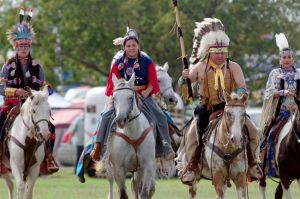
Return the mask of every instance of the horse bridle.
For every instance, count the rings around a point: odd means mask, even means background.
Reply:
[[[132,107],[129,109],[133,110],[133,104],[136,97],[135,92],[132,88],[127,87],[123,87],[121,88],[116,89],[112,92],[115,93],[116,91],[123,90],[131,90],[133,93],[133,97],[131,101],[130,107]],[[129,117],[129,116],[131,114],[127,113],[127,118],[129,122],[133,121],[134,119],[138,118],[141,113],[141,111],[138,111],[140,112],[136,115],[130,118]]]
[[[46,119],[41,119],[37,121],[34,121],[34,119],[31,113],[31,120],[35,128],[36,133],[37,132],[39,131],[39,127],[38,125],[39,123],[44,121],[47,122],[48,125],[50,121]],[[23,123],[27,129],[29,131],[30,131],[30,127],[26,123],[23,117],[23,115],[21,112],[21,116]],[[42,139],[44,139],[43,136]]]

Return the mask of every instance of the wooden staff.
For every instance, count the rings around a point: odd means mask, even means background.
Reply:
[[[184,44],[183,35],[183,34],[180,21],[179,13],[178,4],[177,0],[172,0],[173,2],[176,19],[177,33],[177,35],[179,38],[181,48],[181,52],[182,56],[181,57],[182,59],[183,69],[188,69],[189,67],[187,58]],[[186,80],[188,92],[188,101],[191,102],[192,102],[193,97],[193,93],[191,85],[191,81],[188,77]]]

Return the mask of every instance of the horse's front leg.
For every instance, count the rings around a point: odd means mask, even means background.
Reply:
[[[259,178],[259,189],[261,193],[262,197],[262,199],[266,199],[266,184],[267,186],[266,181],[266,177],[264,174],[260,180]]]
[[[109,190],[108,199],[113,199],[113,179],[111,178],[108,179],[109,183]]]
[[[27,199],[32,199],[33,188],[37,178],[39,174],[40,168],[40,163],[37,163],[31,167],[28,175],[26,181],[26,185],[24,194],[24,198]]]
[[[234,184],[235,182],[238,198],[239,199],[246,199],[246,195],[247,183],[247,177],[246,173],[239,173],[236,178]]]
[[[4,173],[6,174],[2,174],[2,176],[5,180],[7,186],[8,192],[8,198],[11,199],[13,198],[12,193],[13,195],[13,182],[9,174],[9,172]]]
[[[23,199],[24,197],[25,185],[25,181],[23,179],[23,167],[21,167],[17,165],[13,165],[11,164],[12,173],[14,177],[16,182],[17,192],[17,199]]]
[[[214,173],[212,179],[213,180],[213,184],[215,188],[217,195],[217,199],[225,199],[225,192],[226,188],[225,177],[222,171],[217,171],[215,172]]]
[[[114,166],[113,170],[113,174],[115,181],[118,186],[119,191],[120,199],[128,199],[128,195],[127,195],[125,182],[126,178],[126,173],[123,168]]]
[[[141,185],[140,198],[143,199],[150,199],[153,195],[155,191],[155,165],[154,161],[149,161],[145,163],[144,167],[145,168],[141,170],[139,175],[142,177]],[[153,158],[154,160],[154,157]]]

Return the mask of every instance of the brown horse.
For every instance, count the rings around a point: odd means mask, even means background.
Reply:
[[[300,187],[300,125],[300,99],[294,98],[298,108],[297,109],[293,116],[282,129],[279,136],[278,141],[275,147],[275,154],[276,170],[280,181],[276,189],[275,195],[275,199],[281,199],[284,194],[287,199],[292,199],[290,191],[290,185],[293,180],[297,180]],[[266,199],[265,190],[266,186],[265,175],[259,183],[263,199]]]

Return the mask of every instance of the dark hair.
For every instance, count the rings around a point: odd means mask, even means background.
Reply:
[[[125,39],[123,43],[123,46],[125,46],[126,42],[133,39],[134,40],[139,44],[139,42],[137,38],[133,36],[130,36],[126,38]]]

